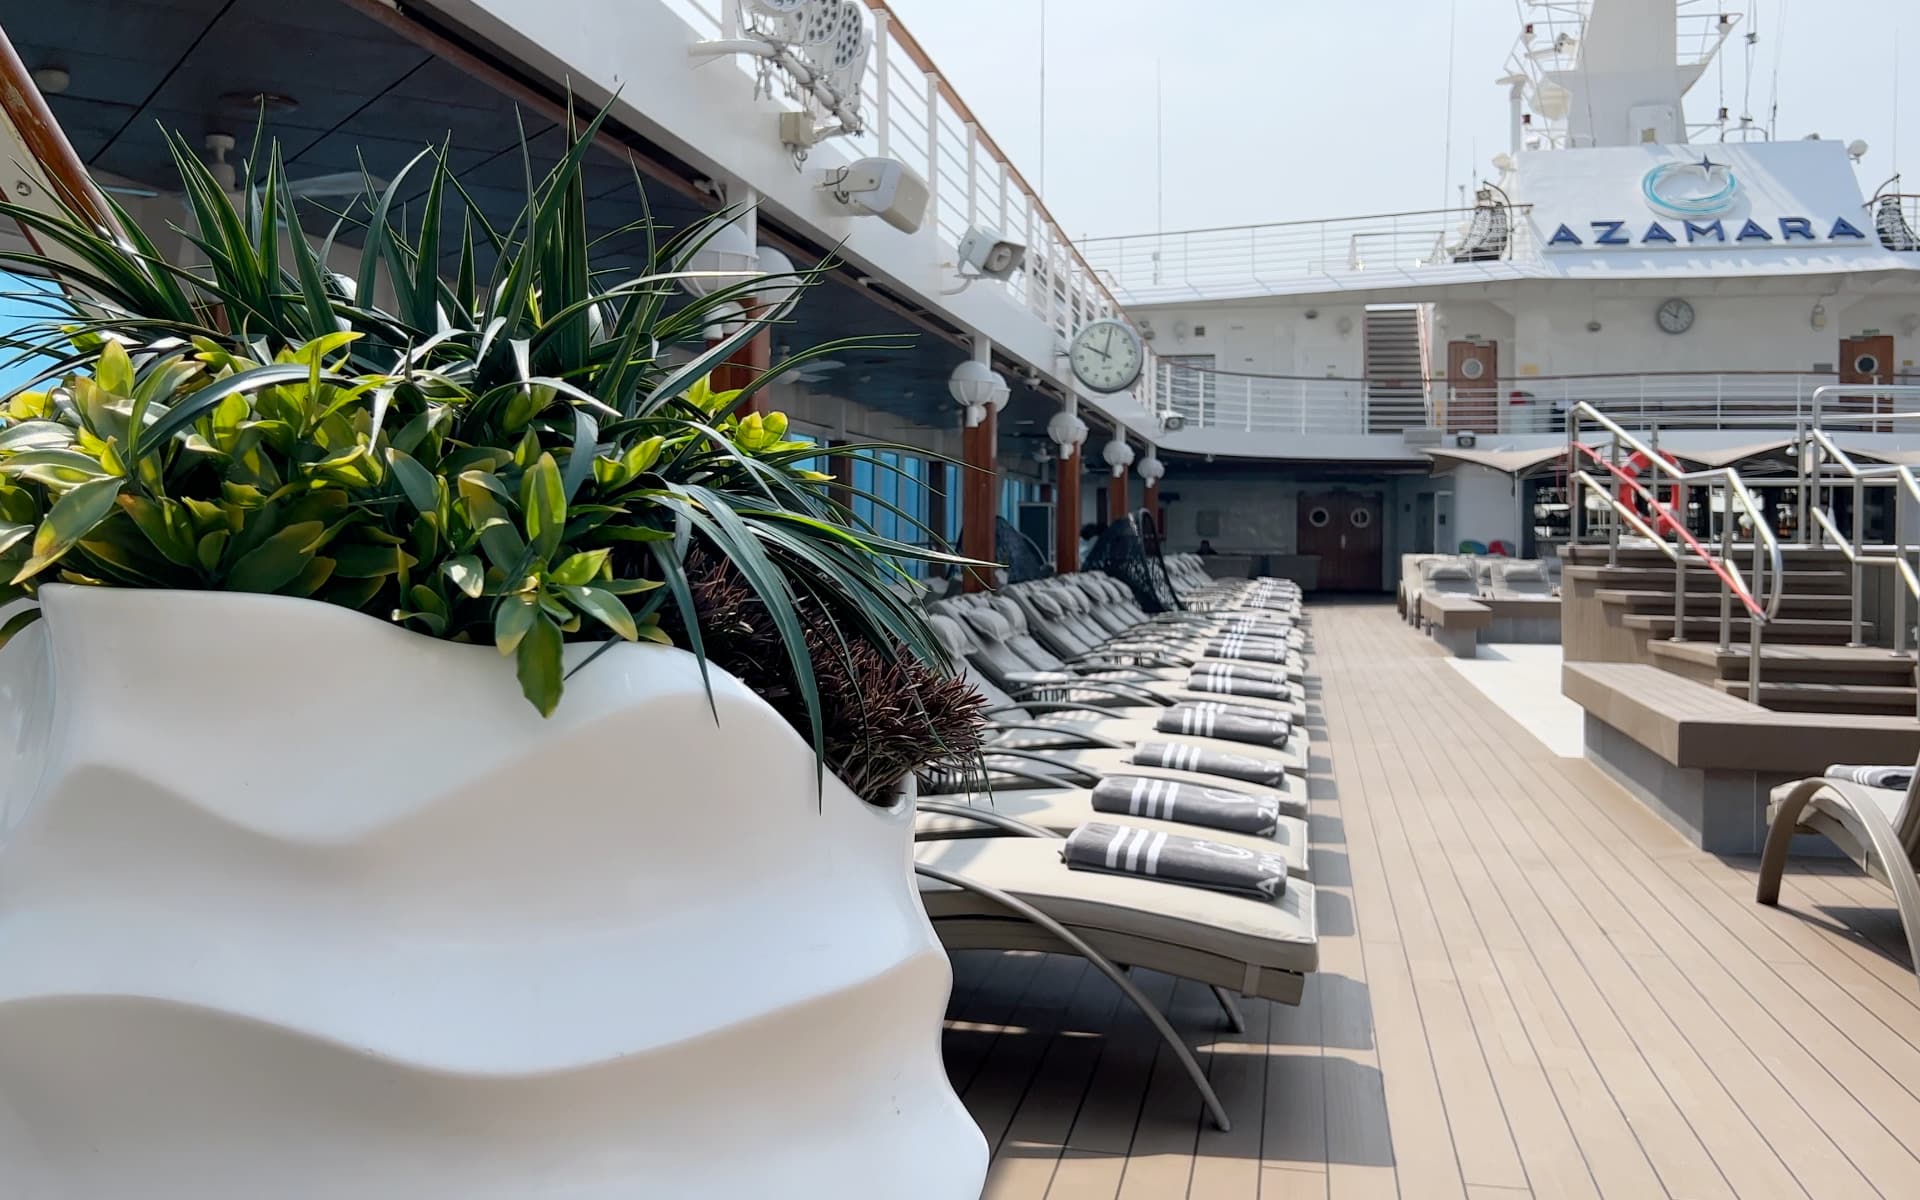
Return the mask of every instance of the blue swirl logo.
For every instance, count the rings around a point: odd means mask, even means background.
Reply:
[[[1738,191],[1738,179],[1729,166],[1704,157],[1699,161],[1661,164],[1648,171],[1643,179],[1643,194],[1649,207],[1661,214],[1678,219],[1722,215],[1731,208]]]

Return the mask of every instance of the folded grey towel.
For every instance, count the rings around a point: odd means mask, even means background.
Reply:
[[[1288,720],[1271,716],[1251,717],[1205,710],[1182,704],[1169,709],[1159,716],[1154,729],[1159,732],[1209,738],[1284,749],[1291,736],[1291,725]]]
[[[1221,627],[1222,633],[1264,634],[1279,637],[1287,636],[1295,628],[1291,620],[1277,616],[1239,615],[1226,621]]]
[[[1291,689],[1287,683],[1197,670],[1191,673],[1187,686],[1190,691],[1213,694],[1234,695],[1276,700],[1290,699]]]
[[[1913,766],[1861,766],[1833,765],[1825,771],[1825,777],[1848,781],[1876,788],[1905,791],[1912,785],[1914,770]]]
[[[1103,822],[1091,822],[1077,828],[1063,843],[1062,857],[1069,869],[1148,877],[1170,883],[1229,893],[1262,900],[1274,900],[1285,890],[1286,864],[1282,857],[1248,848]]]
[[[1221,830],[1271,837],[1276,831],[1279,808],[1277,798],[1150,777],[1111,776],[1102,780],[1092,791],[1092,806],[1097,812],[1171,821]]]
[[[1202,711],[1246,717],[1261,720],[1280,720],[1290,722],[1290,717],[1274,710],[1255,706],[1242,705],[1224,701],[1205,700],[1183,701],[1175,707],[1197,711]]]
[[[1290,648],[1283,642],[1268,640],[1257,640],[1236,636],[1229,636],[1209,641],[1204,648],[1204,657],[1257,663],[1284,664],[1290,660]]]
[[[1142,742],[1135,747],[1131,759],[1134,764],[1191,773],[1207,774],[1249,782],[1269,787],[1279,787],[1285,783],[1285,764],[1233,753],[1197,747],[1191,744],[1167,742]]]
[[[1205,662],[1190,669],[1190,679],[1205,676],[1222,679],[1229,679],[1286,685],[1290,680],[1287,672],[1267,664]]]

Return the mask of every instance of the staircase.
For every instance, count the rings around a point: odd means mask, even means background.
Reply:
[[[1379,305],[1366,308],[1364,323],[1365,374],[1367,394],[1367,432],[1372,433],[1394,433],[1427,425],[1425,371],[1421,353],[1418,308],[1412,305]]]
[[[1839,551],[1795,548],[1785,551],[1785,589],[1778,617],[1765,628],[1761,653],[1761,706],[1779,711],[1915,716],[1917,695],[1913,654],[1894,655],[1888,646],[1851,646],[1851,572]],[[1687,576],[1685,641],[1674,642],[1674,571],[1670,561],[1656,550],[1621,548],[1618,565],[1608,566],[1606,546],[1584,546],[1565,550],[1564,586],[1598,602],[1611,638],[1611,661],[1642,661],[1745,700],[1749,693],[1748,625],[1741,606],[1734,604],[1731,647],[1719,648],[1720,580],[1702,565],[1691,564]],[[1871,621],[1863,623],[1862,640],[1872,644],[1877,631]]]

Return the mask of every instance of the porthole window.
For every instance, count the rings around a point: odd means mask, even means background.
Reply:
[[[1329,524],[1331,519],[1329,511],[1323,507],[1316,507],[1308,513],[1308,523],[1314,528],[1324,528]]]
[[[1855,371],[1862,375],[1873,376],[1877,377],[1880,371],[1880,365],[1876,356],[1871,354],[1862,354],[1856,358],[1854,365]]]
[[[1366,529],[1371,525],[1373,518],[1371,510],[1363,508],[1351,510],[1349,518],[1350,524],[1357,529]]]
[[[1462,377],[1468,380],[1478,380],[1482,378],[1485,372],[1485,363],[1478,358],[1466,359],[1461,365],[1460,370]]]

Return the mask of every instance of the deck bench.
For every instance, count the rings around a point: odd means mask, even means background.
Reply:
[[[1911,763],[1920,749],[1920,722],[1911,717],[1773,711],[1648,664],[1577,662],[1563,665],[1562,692],[1584,708],[1586,757],[1705,851],[1732,854],[1757,854],[1765,840],[1768,794],[1779,784],[1821,774],[1833,763]],[[1822,838],[1796,839],[1795,853],[1834,854],[1833,846]]]
[[[1425,591],[1419,598],[1421,618],[1433,638],[1455,658],[1475,658],[1481,632],[1490,628],[1493,622],[1493,611],[1487,604],[1472,596]]]

